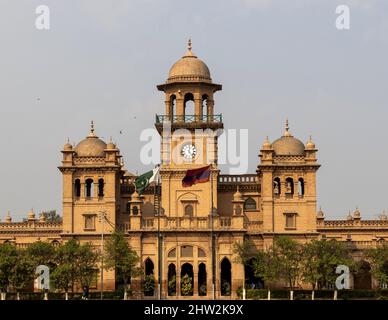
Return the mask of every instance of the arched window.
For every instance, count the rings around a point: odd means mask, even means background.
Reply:
[[[170,96],[170,108],[169,113],[171,121],[175,120],[174,119],[174,117],[176,110],[175,110],[176,108],[176,97],[174,94]]]
[[[204,250],[200,248],[198,248],[198,257],[202,258],[200,257],[206,257],[206,254]]]
[[[171,296],[175,296],[176,294],[176,269],[175,264],[171,263],[168,267],[168,295]]]
[[[181,295],[184,296],[192,296],[193,294],[193,283],[194,285],[193,278],[194,278],[193,273],[193,266],[189,263],[185,263],[182,265],[181,272]]]
[[[93,179],[89,178],[85,180],[85,194],[86,198],[92,198],[93,196],[94,190],[94,186]]]
[[[170,258],[175,258],[176,256],[176,248],[173,248],[173,249],[169,251],[168,256]]]
[[[133,215],[138,215],[139,211],[138,206],[134,206],[132,212],[133,210]]]
[[[274,180],[274,194],[276,195],[280,195],[281,193],[281,185],[280,178],[276,177]]]
[[[150,275],[154,273],[154,264],[150,258],[147,258],[145,261],[145,276]]]
[[[206,267],[205,263],[200,263],[198,269],[198,292],[199,296],[206,296],[207,292],[207,276]]]
[[[194,97],[192,93],[186,93],[184,99],[184,121],[187,122],[191,122],[195,121],[195,116],[194,118],[195,112]]]
[[[231,294],[231,264],[228,258],[225,257],[221,262],[221,295],[224,296],[230,296]]]
[[[207,104],[208,106],[208,97],[205,93],[202,97],[202,119],[203,121],[207,121],[208,111]]]
[[[78,198],[81,196],[81,184],[80,179],[76,179],[74,183],[74,189],[75,197]]]
[[[104,179],[100,178],[98,181],[98,197],[102,198],[103,196],[104,198]]]
[[[244,203],[244,209],[247,210],[256,210],[256,201],[251,197],[250,197],[246,199]]]
[[[190,217],[194,216],[193,215],[193,211],[194,211],[193,205],[189,204],[188,203],[185,207],[184,212],[185,216]]]
[[[304,180],[303,178],[299,178],[298,181],[298,195],[301,197],[303,197],[305,192],[305,185]]]
[[[293,195],[294,193],[294,183],[293,179],[289,177],[289,178],[286,179],[286,195]]]

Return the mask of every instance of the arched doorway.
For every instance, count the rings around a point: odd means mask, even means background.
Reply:
[[[207,276],[206,267],[205,263],[201,263],[199,264],[198,273],[198,292],[199,296],[206,296],[207,292]]]
[[[154,265],[151,259],[147,258],[145,261],[144,265],[145,271],[145,278],[143,283],[143,287],[144,295],[147,296],[153,296],[155,291],[155,286],[154,269]]]
[[[189,263],[184,263],[181,268],[181,295],[184,296],[192,296],[193,294],[193,283],[194,285],[193,276],[193,266]]]
[[[231,294],[231,264],[228,258],[225,257],[221,262],[221,295],[224,296],[230,296]]]
[[[370,265],[367,261],[361,260],[363,261],[358,262],[357,270],[355,274],[354,275],[354,289],[372,289],[372,280],[370,271],[371,269]]]
[[[171,263],[170,263],[168,267],[168,274],[167,278],[168,280],[168,295],[171,296],[175,296],[176,294],[176,269],[175,264]]]

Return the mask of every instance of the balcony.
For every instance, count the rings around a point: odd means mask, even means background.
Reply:
[[[210,217],[174,217],[160,216],[160,231],[180,231],[187,232],[188,230],[203,231],[211,231],[211,222]],[[231,217],[227,217],[214,217],[213,228],[215,231],[230,230],[240,230],[244,229],[244,225],[243,216]],[[141,225],[137,224],[131,221],[125,231],[134,231],[139,229],[149,231],[156,231],[158,226],[158,217],[135,217],[131,216],[129,220],[141,218]]]
[[[205,128],[220,129],[224,128],[223,127],[222,117],[221,113],[216,115],[172,115],[174,116],[166,115],[156,115],[155,126],[160,133],[165,123],[170,122],[173,128],[193,128],[195,129],[200,128],[207,129]]]

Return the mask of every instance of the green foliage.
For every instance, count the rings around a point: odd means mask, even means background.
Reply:
[[[143,283],[143,289],[145,296],[152,296],[154,295],[155,285],[155,279],[153,274],[146,275]]]
[[[67,293],[71,288],[71,284],[73,283],[72,272],[71,266],[68,264],[62,264],[57,266],[51,274],[50,277],[51,282],[54,286],[54,287]]]
[[[32,261],[31,257],[27,254],[26,250],[17,250],[17,255],[13,266],[9,275],[9,282],[12,287],[17,291],[18,291],[32,285],[33,281],[35,277],[35,270],[34,261]]]
[[[58,223],[62,222],[62,216],[58,215],[56,211],[57,210],[50,210],[48,211],[44,211],[43,214],[46,220],[46,222],[49,222]]]
[[[303,255],[304,261],[302,278],[309,283],[315,288],[326,288],[330,285],[334,285],[336,279],[338,275],[334,272],[338,265],[345,265],[352,269],[354,268],[354,261],[351,259],[350,254],[346,247],[343,243],[333,240],[328,241],[322,240],[314,240],[304,245]]]
[[[257,255],[258,251],[252,240],[248,239],[241,242],[238,242],[234,243],[233,250],[236,255],[235,262],[242,263],[243,265],[247,265],[251,263],[252,259]]]
[[[176,294],[176,277],[174,274],[168,282],[168,295],[173,296],[177,295]]]
[[[17,251],[14,245],[7,243],[0,245],[0,292],[8,291],[7,290],[10,284],[10,280],[9,278],[12,270],[16,262],[17,258]]]
[[[97,270],[97,266],[99,255],[94,249],[91,243],[86,243],[79,246],[77,254],[77,269],[76,273],[78,282],[84,287],[85,286],[89,288],[92,282],[96,279],[98,271]]]
[[[51,272],[55,266],[55,247],[51,244],[46,242],[38,241],[27,247],[26,252],[33,262],[35,266],[36,267],[40,265],[47,265],[50,269]]]
[[[384,284],[388,284],[388,244],[383,244],[377,245],[377,248],[367,250],[365,255],[371,267],[371,272],[374,278],[378,281],[380,285]]]
[[[186,274],[182,277],[181,282],[181,295],[184,296],[188,296],[193,294],[193,279],[187,274]]]
[[[141,275],[142,269],[138,266],[140,259],[135,250],[132,250],[130,246],[123,233],[117,232],[112,234],[105,244],[105,252],[104,267],[108,270],[115,270],[117,279],[123,281],[125,286],[125,290],[127,290],[127,285],[132,277],[136,277]]]

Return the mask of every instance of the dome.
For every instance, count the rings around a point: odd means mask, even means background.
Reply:
[[[243,198],[241,193],[239,189],[239,186],[237,186],[237,189],[233,196],[233,201],[243,201]]]
[[[299,140],[293,137],[289,131],[288,120],[286,122],[286,128],[284,133],[283,136],[272,143],[272,147],[275,152],[276,155],[304,155],[305,153],[305,147],[303,143]]]
[[[271,149],[271,144],[268,138],[268,136],[267,136],[265,141],[264,142],[262,146],[262,149]]]
[[[209,69],[206,64],[195,56],[191,49],[191,40],[189,40],[188,45],[188,50],[185,55],[172,66],[170,70],[167,82],[184,81],[202,81],[211,82],[211,78]]]
[[[97,137],[94,133],[94,126],[93,121],[91,125],[91,130],[89,136],[80,142],[79,142],[75,148],[75,153],[76,151],[77,156],[84,157],[102,157],[106,154],[105,153],[104,151],[107,147],[106,143]]]
[[[28,214],[28,220],[35,220],[35,214],[32,208],[31,210]]]
[[[312,142],[312,137],[310,136],[309,140],[306,144],[306,148],[309,149],[315,149],[316,146],[315,145],[313,141]]]
[[[72,150],[72,146],[69,142],[69,138],[67,142],[64,146],[63,149],[65,151],[71,151]]]

